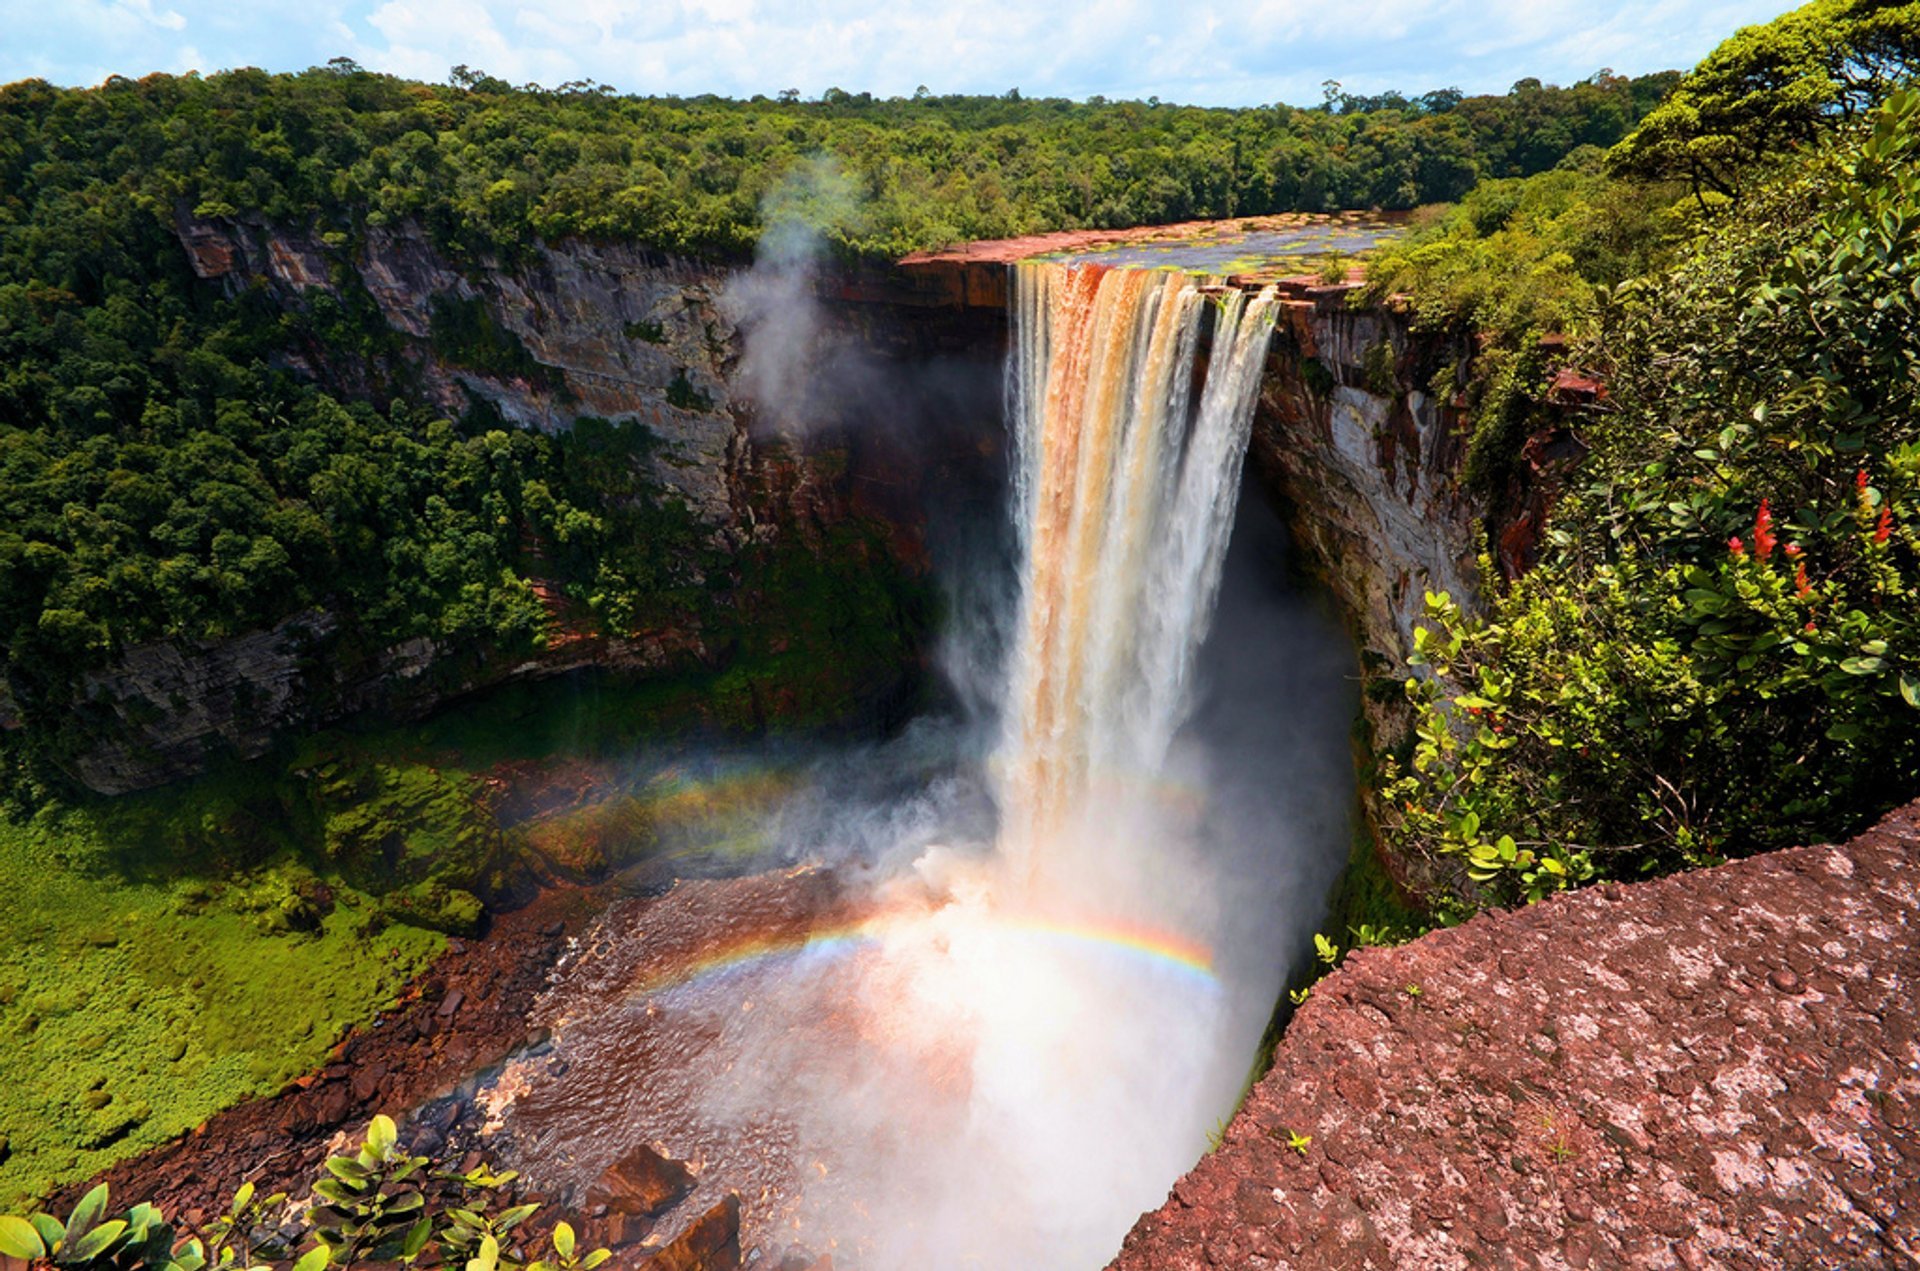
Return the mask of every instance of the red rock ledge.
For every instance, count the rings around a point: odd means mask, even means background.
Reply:
[[[1184,1271],[1189,1268],[1867,1268],[1920,1266],[1920,1044],[1914,999],[1920,981],[1920,805],[1915,803],[1843,847],[1799,848],[1639,885],[1600,887],[1434,933],[1399,949],[1361,951],[1316,987],[1223,1140],[1127,1238],[1115,1271]]]

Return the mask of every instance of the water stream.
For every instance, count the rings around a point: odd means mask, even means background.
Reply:
[[[1344,736],[1351,709],[1340,637],[1279,580],[1280,529],[1268,508],[1239,500],[1247,435],[1270,329],[1271,295],[1209,288],[1183,273],[1040,261],[1016,267],[1010,406],[1015,587],[984,582],[969,594],[1015,596],[979,627],[999,640],[952,642],[966,681],[1001,686],[987,711],[921,720],[895,739],[820,756],[796,791],[766,813],[764,873],[681,885],[661,898],[618,904],[569,958],[542,1008],[555,1040],[509,1066],[483,1097],[515,1159],[550,1187],[586,1183],[635,1143],[699,1163],[702,1193],[741,1192],[747,1242],[776,1265],[788,1245],[832,1254],[836,1268],[1093,1268],[1107,1261],[1129,1226],[1199,1154],[1243,1086],[1258,1038],[1343,851],[1351,791]]]

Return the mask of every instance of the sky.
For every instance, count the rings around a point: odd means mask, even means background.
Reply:
[[[64,85],[95,85],[107,76],[253,67],[294,71],[345,55],[370,69],[439,82],[459,63],[519,84],[592,79],[626,92],[743,97],[793,88],[811,99],[830,87],[893,97],[926,86],[936,93],[1001,93],[1016,87],[1028,96],[1147,98],[1206,105],[1315,104],[1329,78],[1355,94],[1457,87],[1467,92],[1500,92],[1525,75],[1564,85],[1606,68],[1629,74],[1690,66],[1739,26],[1770,19],[1793,6],[1784,0],[941,0],[196,0],[0,0],[0,83],[36,76]]]

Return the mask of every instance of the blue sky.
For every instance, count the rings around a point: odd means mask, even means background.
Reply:
[[[1525,74],[1564,84],[1607,66],[1627,74],[1690,65],[1738,26],[1769,19],[1793,6],[1781,0],[1089,0],[606,0],[0,0],[0,83],[34,75],[67,85],[95,84],[107,75],[252,66],[296,70],[345,54],[373,69],[439,82],[459,62],[518,83],[592,78],[629,92],[771,94],[791,86],[811,98],[830,86],[894,96],[925,84],[937,92],[1001,92],[1016,86],[1029,95],[1136,97],[1205,104],[1314,103],[1330,77],[1357,93],[1457,86],[1467,91],[1501,91]]]

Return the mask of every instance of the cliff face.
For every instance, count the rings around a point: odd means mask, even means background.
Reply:
[[[258,283],[286,307],[303,306],[314,293],[363,289],[399,341],[402,359],[425,400],[456,418],[481,401],[512,423],[554,432],[587,415],[644,422],[664,442],[654,475],[715,526],[733,525],[740,515],[747,447],[747,410],[731,391],[730,369],[738,357],[739,333],[720,300],[729,273],[722,267],[672,258],[643,248],[572,241],[538,248],[526,262],[510,267],[488,258],[460,265],[441,254],[418,225],[370,228],[362,249],[350,256],[306,232],[246,223],[210,222],[181,215],[177,229],[196,275],[235,290]],[[480,305],[486,317],[524,344],[539,373],[519,375],[461,364],[435,319],[462,305]],[[315,348],[294,356],[297,368],[349,392],[371,393],[370,370]]]
[[[881,275],[842,278],[818,287],[827,302],[808,338],[822,353],[854,346],[871,351],[861,392],[819,403],[821,419],[803,437],[764,428],[739,385],[744,337],[726,289],[737,271],[724,264],[676,259],[640,247],[569,242],[539,247],[518,261],[452,261],[416,226],[375,227],[352,251],[297,229],[195,218],[180,211],[176,229],[193,271],[210,286],[262,290],[286,311],[306,309],[324,294],[346,304],[372,303],[387,330],[386,351],[364,358],[315,344],[288,351],[288,367],[350,397],[408,396],[458,417],[477,406],[516,424],[555,432],[583,416],[643,422],[661,442],[651,457],[653,479],[688,505],[721,548],[796,546],[825,560],[831,529],[855,517],[888,527],[881,560],[832,560],[832,567],[912,572],[921,567],[925,489],[982,457],[961,435],[991,426],[971,399],[911,440],[869,417],[892,412],[911,425],[925,405],[884,390],[915,377],[898,367],[964,351],[994,358],[996,329],[960,311],[927,310],[927,300]],[[375,709],[406,718],[479,686],[594,667],[652,674],[715,667],[738,636],[732,628],[666,630],[627,640],[575,629],[555,598],[553,637],[536,657],[516,662],[422,638],[389,647],[367,639],[349,615],[315,610],[217,644],[166,643],[132,649],[82,683],[74,721],[85,741],[64,763],[71,775],[97,793],[121,793],[192,775],[219,754],[261,755],[280,734]],[[475,365],[457,338],[461,323],[507,336],[490,344],[525,350],[506,365]],[[18,726],[11,700],[0,695],[0,729]],[[836,289],[858,304],[832,305]],[[900,305],[925,320],[900,321]]]
[[[1324,581],[1348,614],[1368,677],[1403,674],[1426,591],[1446,591],[1468,605],[1478,596],[1477,537],[1486,509],[1461,486],[1459,475],[1466,437],[1460,410],[1433,397],[1429,387],[1436,364],[1463,354],[1435,338],[1414,335],[1405,320],[1389,309],[1353,309],[1346,303],[1352,284],[1321,285],[1301,278],[1282,282],[1282,308],[1254,425],[1250,458],[1267,487],[1280,499],[1307,567]],[[1369,693],[1363,706],[1376,738],[1390,743],[1402,729],[1399,701]]]

